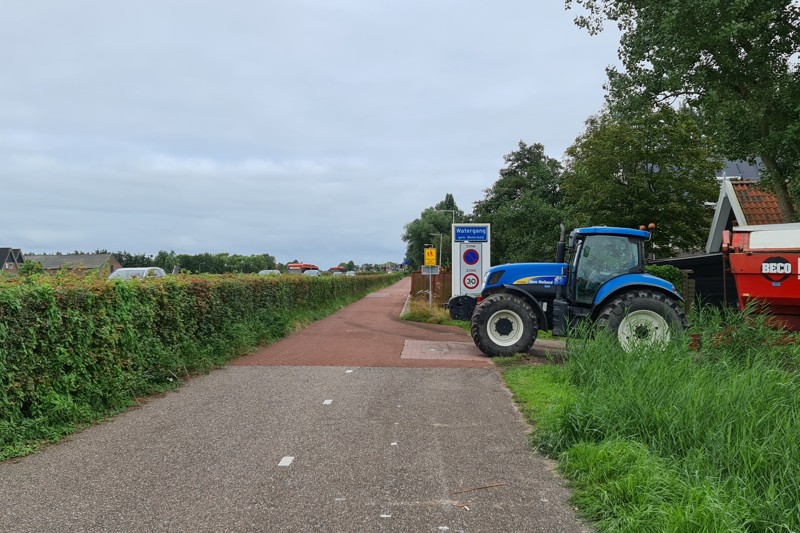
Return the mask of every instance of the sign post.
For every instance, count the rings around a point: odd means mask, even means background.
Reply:
[[[452,224],[452,293],[453,297],[465,295],[476,295],[480,293],[480,287],[483,276],[490,266],[490,224],[476,223]]]
[[[433,247],[424,248],[424,264],[421,268],[422,275],[428,276],[429,282],[429,309],[432,309],[432,275],[439,275],[439,267],[437,264],[437,250]]]

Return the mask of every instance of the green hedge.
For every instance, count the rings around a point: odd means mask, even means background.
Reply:
[[[684,293],[684,275],[681,270],[671,265],[648,265],[644,268],[646,273],[659,277],[673,284],[678,292],[682,294]]]
[[[309,322],[398,279],[400,275],[309,278],[305,277],[236,275],[178,276],[156,280],[115,282],[94,278],[53,278],[37,275],[27,278],[7,279],[0,282],[0,459],[27,453],[42,441],[54,439],[133,404],[136,397],[171,388],[186,374],[207,371],[261,344],[277,340],[294,330],[299,322]]]

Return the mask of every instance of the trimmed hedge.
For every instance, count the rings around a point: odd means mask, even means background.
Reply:
[[[180,276],[144,281],[112,282],[94,278],[33,276],[0,282],[0,459],[26,454],[44,440],[52,440],[134,404],[136,397],[172,388],[187,374],[207,371],[257,346],[284,337],[301,323],[315,320],[375,290],[401,279],[399,275],[309,277],[233,275]]]
[[[684,281],[684,275],[681,270],[671,265],[648,265],[644,267],[646,273],[659,277],[673,284],[678,292],[682,294],[685,292]]]

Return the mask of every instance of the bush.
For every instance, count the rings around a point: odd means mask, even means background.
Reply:
[[[645,272],[654,276],[656,276],[672,283],[675,287],[678,293],[684,293],[684,273],[679,269],[671,265],[647,265],[645,268]]]
[[[313,320],[380,287],[396,281],[400,276],[327,277],[312,279],[304,277],[261,277],[253,275],[176,276],[144,281],[108,281],[95,276],[9,278],[0,283],[0,459],[28,452],[40,441],[55,438],[131,405],[136,397],[175,386],[180,378],[190,373],[206,371],[259,344],[273,341],[291,332],[297,322]]]

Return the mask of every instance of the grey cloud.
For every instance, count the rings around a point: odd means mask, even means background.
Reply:
[[[154,253],[161,249],[188,252],[272,253],[280,260],[299,258],[328,265],[352,259],[358,262],[400,261],[403,257],[402,226],[450,192],[467,212],[496,178],[504,156],[521,140],[544,143],[549,154],[557,158],[581,131],[583,120],[602,106],[604,67],[615,60],[614,35],[591,39],[573,25],[561,2],[425,2],[418,0],[376,2],[303,0],[222,2],[173,0],[113,3],[98,0],[44,1],[6,5],[0,24],[0,65],[5,75],[0,90],[0,164],[2,195],[16,224],[5,232],[6,245],[37,251],[107,248]]]

